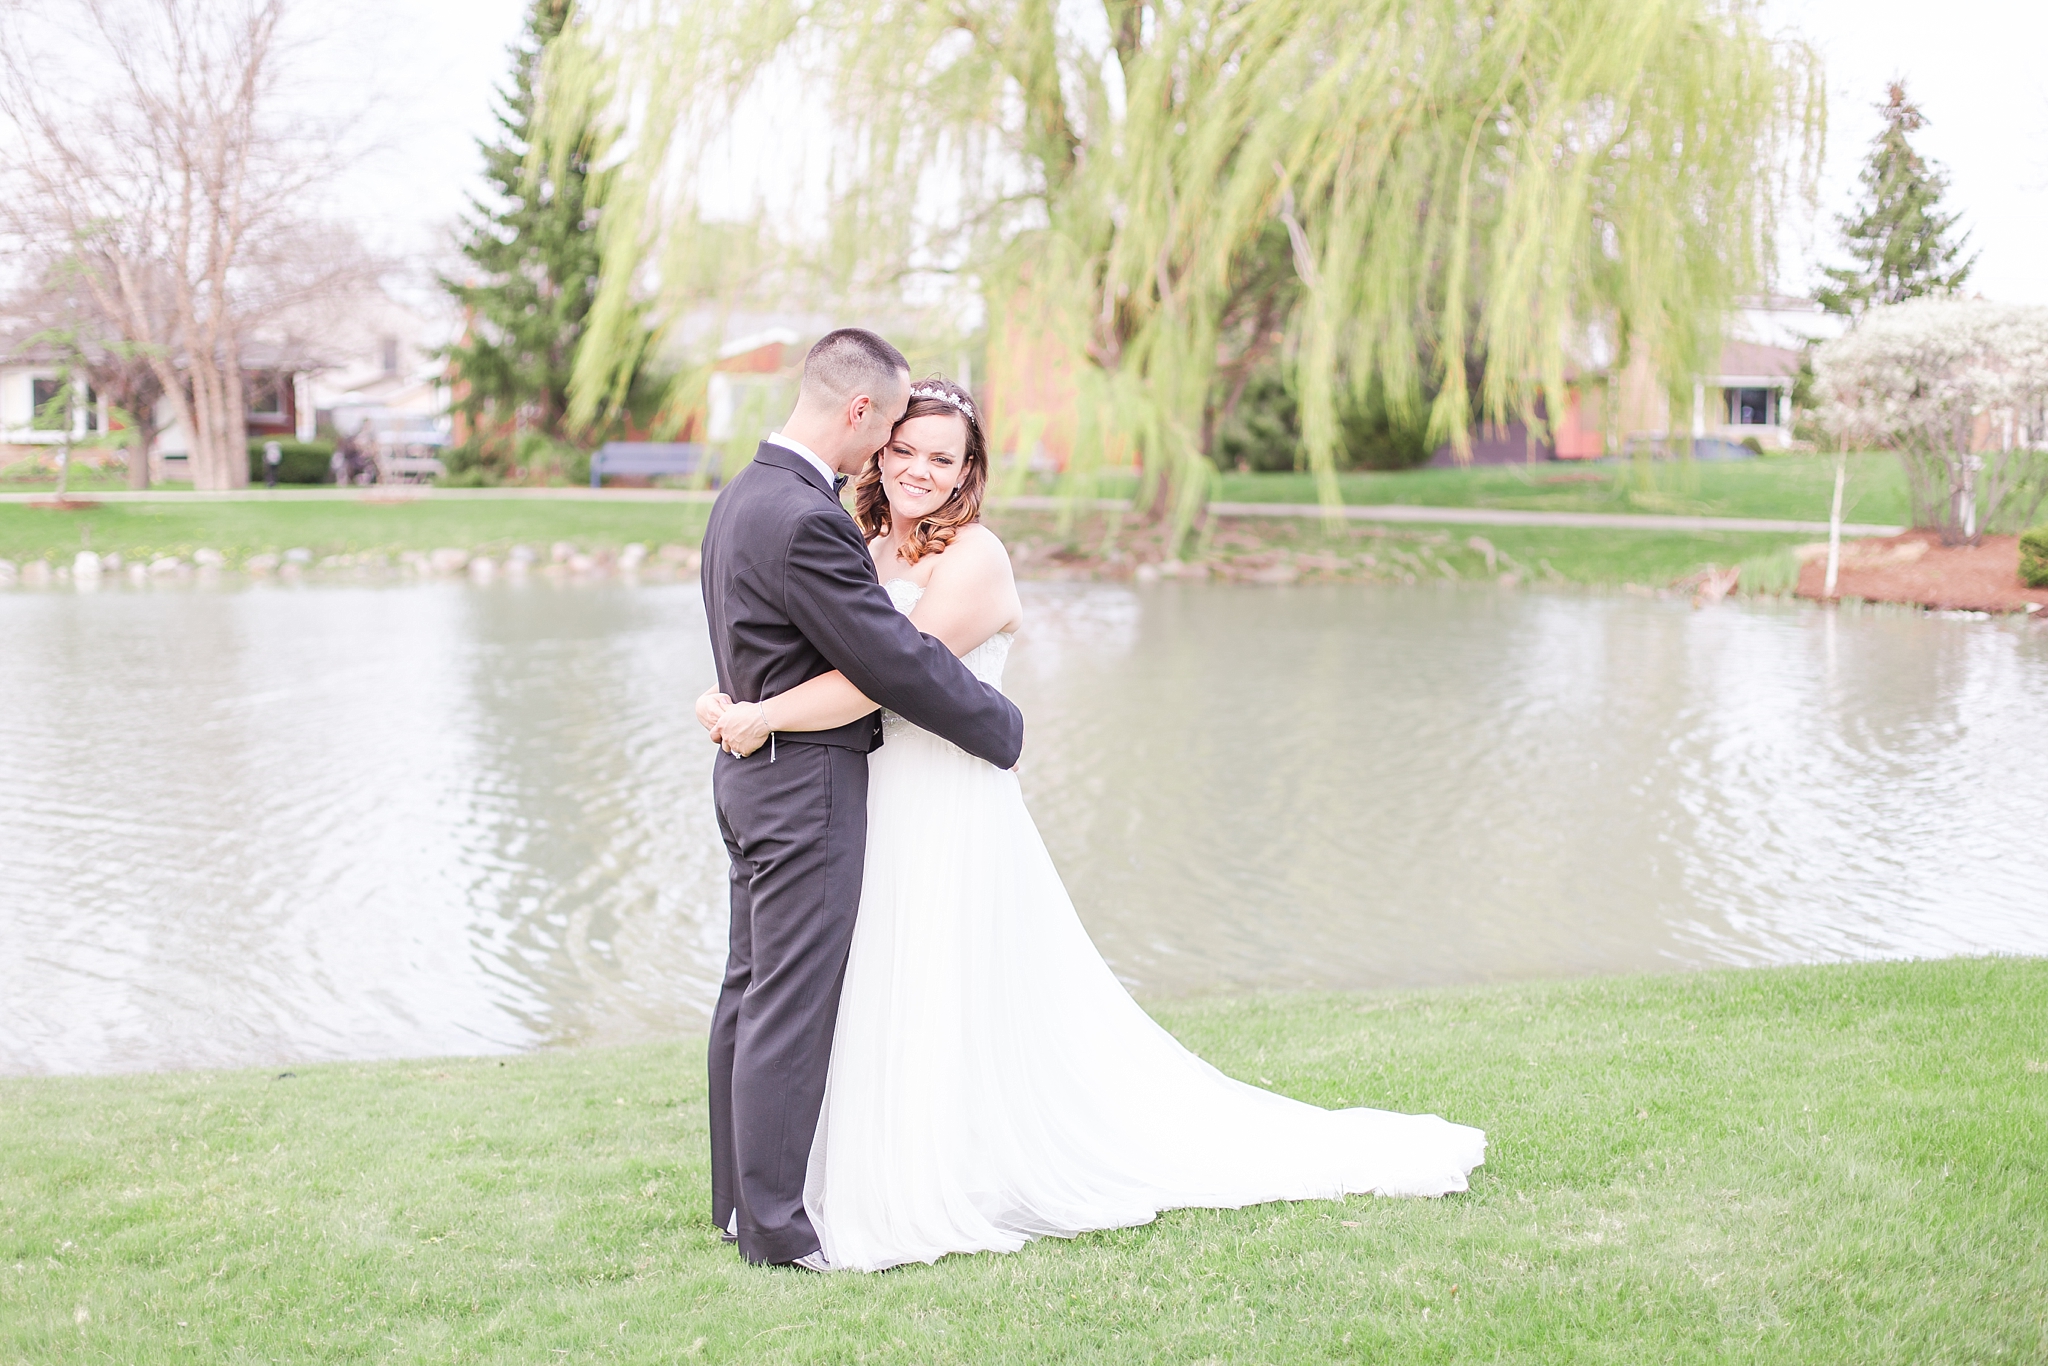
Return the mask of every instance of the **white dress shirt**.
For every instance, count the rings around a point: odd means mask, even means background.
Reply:
[[[825,461],[803,444],[778,432],[770,433],[766,440],[798,454],[816,468],[824,478],[828,487],[836,486],[838,475]]]

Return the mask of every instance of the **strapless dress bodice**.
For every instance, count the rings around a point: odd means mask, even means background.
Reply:
[[[1000,689],[1005,665],[1015,632],[999,632],[961,657],[962,661],[978,679]],[[921,599],[925,588],[907,579],[896,578],[883,585],[898,610],[907,616]]]

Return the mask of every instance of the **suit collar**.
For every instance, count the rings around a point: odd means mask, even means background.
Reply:
[[[757,451],[754,462],[766,464],[791,472],[836,501],[838,497],[837,489],[827,484],[818,469],[796,452],[775,442],[763,441]]]

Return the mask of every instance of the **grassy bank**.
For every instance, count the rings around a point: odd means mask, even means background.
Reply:
[[[1159,1014],[1183,1039],[1230,1072],[1313,1102],[1435,1111],[1488,1128],[1492,1148],[1470,1194],[1435,1202],[1373,1200],[1172,1213],[1151,1226],[863,1278],[744,1268],[708,1227],[701,1045],[254,1072],[0,1081],[0,1359],[10,1363],[244,1361],[1664,1361],[2039,1361],[2048,1351],[2048,1177],[2040,1138],[2048,1119],[2048,962],[2003,960],[1758,971],[1402,995],[1282,997],[1173,1005]]]
[[[695,545],[709,510],[698,503],[534,499],[466,500],[426,498],[396,504],[337,499],[230,502],[113,502],[73,511],[0,503],[0,559],[65,566],[80,548],[117,553],[131,563],[172,556],[188,561],[202,547],[222,552],[231,568],[257,556],[304,547],[315,562],[334,556],[392,557],[449,546],[499,556],[518,543],[541,549],[563,540],[589,551],[632,543]],[[1434,528],[1348,523],[1331,532],[1316,518],[1228,518],[1203,528],[1181,547],[1180,559],[1200,572],[1241,579],[1359,579],[1396,582],[1440,578],[1663,586],[1711,564],[1790,562],[1784,551],[1806,537],[1750,533],[1625,531],[1561,528]],[[1047,576],[1128,577],[1167,558],[1162,529],[1134,516],[1090,512],[1068,524],[1049,512],[1000,511],[989,519],[1018,554],[1023,573]],[[1789,567],[1769,571],[1787,579]]]
[[[1625,512],[1825,520],[1833,496],[1833,456],[1773,456],[1762,460],[1723,462],[1643,461],[1521,465],[1345,473],[1338,477],[1343,501],[1352,504],[1395,504],[1584,512]],[[1902,525],[1911,520],[1903,471],[1897,458],[1885,452],[1851,455],[1844,508],[1847,520]],[[1307,473],[1227,473],[1221,476],[1217,499],[1232,502],[1314,503],[1315,483]],[[71,489],[82,494],[125,489],[125,472],[75,466]],[[23,462],[0,473],[0,490],[26,491],[52,489],[55,481]],[[1130,477],[1106,476],[1097,491],[1107,496],[1128,496],[1136,484]],[[1031,480],[1032,492],[1057,492],[1056,479]]]
[[[1055,513],[1006,511],[990,518],[1025,575],[1048,577],[1146,577],[1156,572],[1278,583],[1341,580],[1412,583],[1438,580],[1664,587],[1712,566],[1744,565],[1745,587],[1789,593],[1798,569],[1790,550],[1811,536],[1741,532],[1674,532],[1571,528],[1386,526],[1354,521],[1327,529],[1318,518],[1219,518],[1192,533],[1169,565],[1164,528],[1127,515],[1091,513],[1064,525]]]
[[[1551,462],[1523,465],[1344,473],[1337,478],[1344,503],[1357,505],[1386,504],[1582,512],[1620,512],[1820,520],[1830,515],[1835,465],[1833,456],[1774,456],[1759,460],[1722,462],[1653,461]],[[1908,524],[1911,512],[1899,459],[1887,452],[1850,455],[1844,505],[1846,521]],[[1306,472],[1221,475],[1217,499],[1232,502],[1315,503],[1315,482]],[[1104,495],[1128,495],[1134,480],[1109,478],[1101,481]]]
[[[132,560],[174,555],[186,559],[203,546],[223,553],[231,566],[257,554],[305,548],[317,559],[328,555],[425,551],[448,546],[497,554],[519,543],[541,548],[562,539],[586,548],[622,546],[630,542],[696,544],[702,534],[709,506],[695,503],[550,499],[459,500],[427,498],[383,503],[346,498],[227,502],[111,502],[76,511],[0,503],[0,557],[18,561],[48,557],[63,563],[82,547]]]

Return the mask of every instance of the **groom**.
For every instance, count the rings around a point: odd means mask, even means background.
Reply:
[[[867,754],[883,741],[878,713],[833,730],[784,734],[744,759],[721,750],[714,770],[714,799],[731,866],[729,955],[708,1048],[714,1218],[751,1262],[826,1269],[803,1199],[807,1162],[821,1107],[840,994],[862,884],[867,814]],[[1015,765],[1022,745],[1022,715],[997,690],[977,680],[941,642],[915,629],[881,588],[861,534],[839,502],[838,489],[884,443],[908,404],[909,372],[902,354],[873,332],[851,328],[830,332],[807,353],[796,410],[717,498],[702,545],[702,591],[721,693],[756,702],[837,668],[870,699],[1001,768]]]

